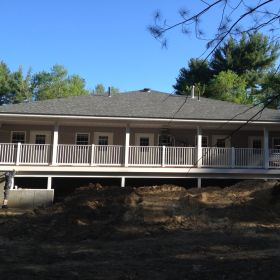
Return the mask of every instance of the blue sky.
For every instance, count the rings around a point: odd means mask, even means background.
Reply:
[[[34,72],[50,69],[53,64],[63,64],[70,74],[78,74],[86,80],[87,88],[93,88],[97,83],[101,83],[105,86],[113,85],[123,91],[148,87],[162,91],[170,92],[181,67],[185,66],[189,58],[200,56],[205,49],[205,42],[196,40],[191,36],[182,35],[177,29],[168,34],[169,44],[167,49],[162,49],[160,44],[147,32],[147,26],[153,22],[153,14],[159,8],[168,19],[170,24],[178,20],[178,8],[183,7],[189,8],[193,12],[203,7],[201,1],[195,0],[174,0],[170,1],[148,0],[135,1],[127,0],[105,0],[101,1],[87,0],[1,0],[0,5],[1,15],[0,19],[1,33],[0,59],[7,63],[11,70],[15,70],[21,64],[26,71],[30,66]],[[210,29],[214,18],[207,20],[206,29]]]

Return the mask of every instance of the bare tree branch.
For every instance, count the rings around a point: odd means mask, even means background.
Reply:
[[[237,36],[243,33],[253,33],[265,28],[272,33],[278,31],[280,23],[279,21],[280,15],[280,9],[274,10],[268,5],[278,0],[259,0],[254,3],[249,5],[246,0],[232,1],[233,3],[229,0],[217,0],[210,3],[210,1],[201,0],[199,1],[207,6],[194,14],[189,16],[189,11],[185,9],[180,9],[179,14],[182,20],[179,20],[176,24],[167,25],[165,20],[163,23],[160,16],[154,16],[155,23],[148,27],[151,34],[158,40],[166,45],[167,41],[166,35],[170,30],[175,29],[181,26],[182,33],[187,34],[191,33],[191,27],[193,26],[195,35],[198,40],[207,40],[207,48],[212,50],[207,55],[206,59],[213,53],[228,36]],[[221,9],[220,18],[217,28],[217,33],[212,36],[212,38],[206,38],[206,34],[200,27],[200,22],[205,15],[214,9]],[[246,27],[241,27],[242,23]],[[219,7],[221,3],[223,7]]]

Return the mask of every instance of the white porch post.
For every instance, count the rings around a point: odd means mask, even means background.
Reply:
[[[165,161],[166,157],[166,146],[163,145],[162,148],[162,167],[165,167],[165,163],[166,159]]]
[[[95,144],[92,144],[91,147],[91,165],[92,167],[95,163]]]
[[[197,178],[197,188],[199,188],[200,190],[201,186],[201,181],[202,179],[201,178]]]
[[[14,175],[11,179],[11,189],[14,189],[15,187],[15,182]]]
[[[197,167],[201,167],[202,163],[202,131],[200,127],[197,127]]]
[[[130,137],[130,128],[128,127],[126,127],[125,138],[125,167],[128,167],[129,163],[129,153]]]
[[[235,166],[235,148],[233,147],[231,147],[231,168],[234,168]]]
[[[264,138],[263,144],[264,158],[264,168],[267,169],[269,168],[269,132],[267,128],[264,128],[263,130],[264,134],[263,138]]]
[[[47,188],[49,191],[52,187],[52,177],[49,176],[47,179]]]
[[[19,141],[17,144],[17,148],[16,161],[16,165],[19,165],[21,160],[21,144]]]
[[[58,140],[58,135],[59,127],[57,123],[54,128],[53,134],[53,138],[52,153],[52,165],[57,165],[57,156]]]
[[[121,177],[121,187],[125,187],[125,177]]]

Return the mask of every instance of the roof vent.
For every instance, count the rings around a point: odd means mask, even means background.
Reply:
[[[145,88],[141,91],[146,92],[151,92],[151,89],[149,88]]]

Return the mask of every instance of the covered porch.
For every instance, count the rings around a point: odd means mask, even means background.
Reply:
[[[254,178],[262,174],[262,178],[279,176],[280,162],[280,129],[277,123],[254,122],[234,133],[244,121],[209,121],[150,119],[121,119],[115,120],[102,118],[98,119],[92,117],[79,119],[68,118],[62,119],[61,117],[52,119],[44,116],[35,119],[31,116],[25,119],[14,116],[1,121],[2,125],[0,129],[0,171],[16,169],[18,177],[22,176],[31,177],[41,176],[49,178],[60,177],[82,176],[91,177],[104,177],[121,178],[123,185],[124,178],[135,177],[158,177],[183,178],[187,177],[198,178],[222,177],[233,178]],[[47,186],[51,188],[51,182]]]

